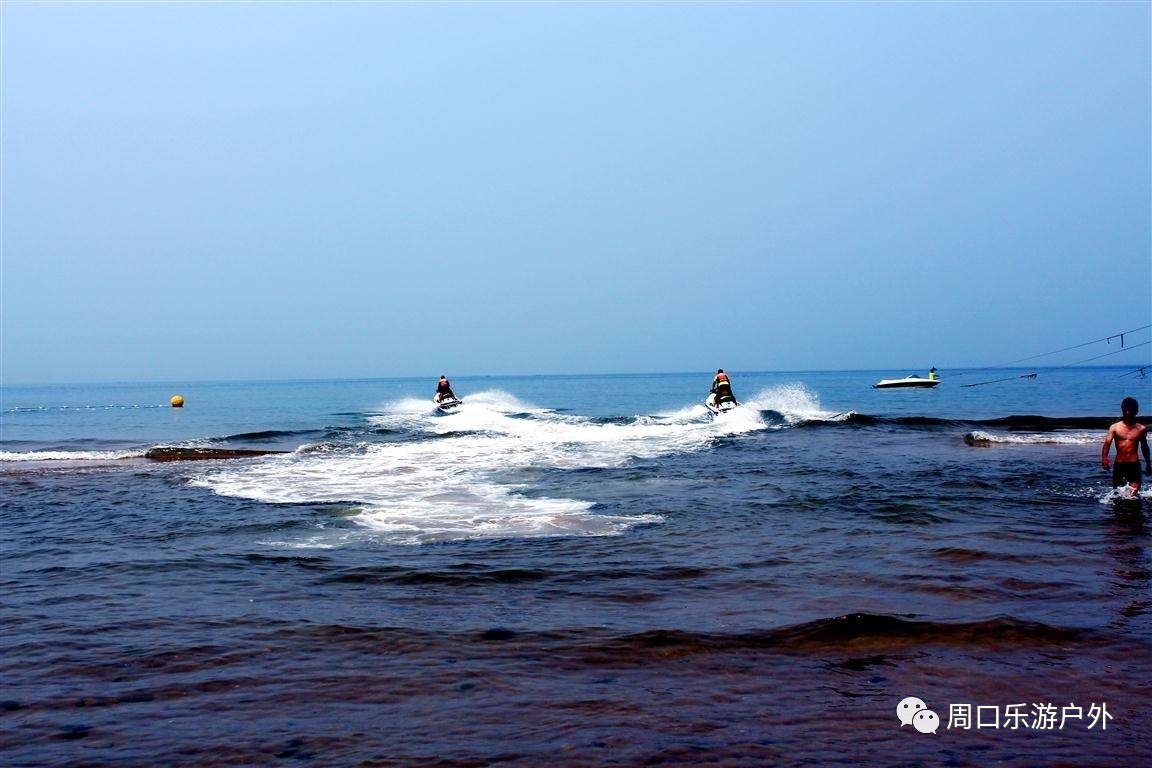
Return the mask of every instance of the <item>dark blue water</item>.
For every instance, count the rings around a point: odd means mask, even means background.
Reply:
[[[872,381],[909,372],[733,374],[742,409],[714,420],[699,404],[711,375],[485,378],[453,380],[466,405],[459,415],[433,415],[428,380],[4,388],[2,395],[3,646],[0,733],[4,765],[543,765],[845,764],[850,765],[1138,765],[1152,757],[1152,560],[1146,511],[1115,499],[1099,462],[1100,440],[1126,394],[1152,404],[1149,382],[1116,369],[1071,369],[985,387],[960,388],[980,376],[947,376],[937,390],[873,391]],[[1107,703],[1108,730],[1073,721],[1062,730],[947,729],[949,703],[977,705]],[[143,458],[155,446],[276,452],[252,458],[161,462]],[[896,703],[917,695],[942,714],[936,735],[898,725]],[[188,400],[184,410],[164,407],[177,392]]]

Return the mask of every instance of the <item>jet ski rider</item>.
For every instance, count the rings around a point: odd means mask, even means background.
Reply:
[[[718,404],[723,401],[729,399],[733,402],[739,404],[734,396],[729,378],[721,367],[717,372],[712,383],[711,392],[715,397],[715,402]]]
[[[436,402],[442,402],[448,399],[458,399],[452,390],[450,382],[446,377],[442,375],[438,383],[435,398]]]

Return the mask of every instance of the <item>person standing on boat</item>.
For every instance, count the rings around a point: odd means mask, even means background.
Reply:
[[[438,383],[435,398],[436,402],[442,402],[447,399],[458,399],[452,390],[450,382],[446,377],[442,375]]]
[[[1122,420],[1115,423],[1110,427],[1103,444],[1101,458],[1102,469],[1108,470],[1110,466],[1109,452],[1114,440],[1116,444],[1116,460],[1112,470],[1112,485],[1115,489],[1125,484],[1135,494],[1139,493],[1141,486],[1141,469],[1139,459],[1138,448],[1143,454],[1145,464],[1144,475],[1152,474],[1152,463],[1147,437],[1147,427],[1137,422],[1138,403],[1134,398],[1128,397],[1121,402]]]
[[[928,373],[928,379],[933,381],[937,380],[937,369],[933,366]]]
[[[729,377],[721,367],[715,375],[710,392],[714,395],[716,403],[729,399],[738,404],[734,396]]]

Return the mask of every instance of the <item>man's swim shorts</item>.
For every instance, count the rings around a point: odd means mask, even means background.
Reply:
[[[1141,466],[1139,461],[1135,462],[1117,462],[1113,464],[1112,475],[1112,486],[1115,488],[1130,484],[1141,484]]]

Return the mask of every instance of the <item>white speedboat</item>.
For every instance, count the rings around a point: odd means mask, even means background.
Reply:
[[[717,396],[713,393],[708,396],[704,402],[707,409],[713,414],[718,415],[728,412],[737,408],[739,404],[734,397],[727,396],[717,401]]]
[[[882,380],[872,385],[875,388],[931,388],[936,386],[940,383],[939,379],[919,377],[914,375],[901,379],[890,379]]]
[[[454,397],[446,397],[443,399],[433,399],[438,413],[443,414],[450,414],[458,412],[462,404],[462,400]]]

